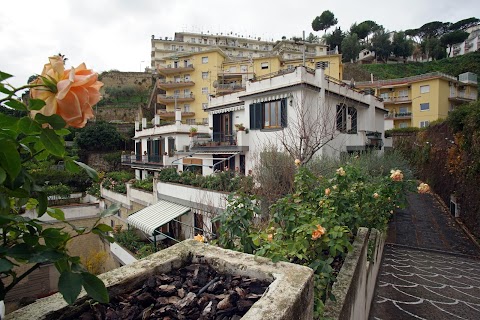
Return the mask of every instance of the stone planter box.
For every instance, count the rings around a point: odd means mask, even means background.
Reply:
[[[242,318],[252,320],[268,320],[313,319],[313,271],[309,268],[289,263],[279,262],[274,264],[268,259],[223,249],[191,240],[187,240],[128,265],[105,273],[100,276],[108,288],[111,296],[125,292],[127,288],[131,289],[142,283],[151,275],[157,273],[166,273],[183,265],[191,258],[193,263],[201,257],[219,272],[252,277],[260,279],[273,281],[260,300],[258,300]],[[8,315],[6,319],[26,320],[35,319],[55,319],[54,311],[64,314],[62,308],[68,306],[59,293],[58,293],[52,296],[40,300]],[[80,299],[85,299],[85,291],[81,292]]]
[[[385,242],[385,234],[373,229],[359,228],[358,232],[353,244],[353,250],[348,254],[342,267],[337,277],[337,282],[333,285],[332,292],[336,298],[336,301],[327,301],[325,307],[324,318],[329,319],[368,319],[375,288],[377,277],[383,254],[383,250]]]

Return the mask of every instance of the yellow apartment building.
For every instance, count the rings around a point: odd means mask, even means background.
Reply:
[[[477,87],[477,76],[469,72],[461,74],[457,78],[449,75],[438,72],[429,73],[405,78],[356,83],[356,86],[360,88],[371,88],[375,90],[375,94],[383,99],[385,109],[389,111],[385,116],[385,129],[413,127],[426,127],[433,121],[446,118],[449,112],[459,105],[471,102],[477,100],[478,96]]]
[[[187,124],[208,124],[208,113],[204,111],[207,107],[211,97],[222,95],[244,90],[248,80],[269,76],[287,69],[303,65],[314,69],[317,62],[324,63],[326,67],[325,74],[336,79],[342,79],[343,68],[341,62],[341,55],[318,50],[321,55],[315,56],[304,54],[302,49],[295,48],[293,41],[283,40],[274,46],[264,48],[271,48],[258,57],[232,56],[228,54],[219,46],[205,44],[202,51],[189,52],[184,50],[166,55],[151,61],[158,76],[155,86],[155,92],[152,96],[155,100],[155,113],[160,115],[161,119],[168,121],[175,119],[175,108],[180,109],[183,121]],[[310,47],[324,49],[324,45],[314,44]],[[315,51],[306,45],[310,53]]]

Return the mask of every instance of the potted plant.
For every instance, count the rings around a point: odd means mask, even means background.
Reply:
[[[235,124],[236,129],[239,131],[245,131],[245,125],[244,127],[243,123],[238,123],[240,124]]]
[[[197,135],[198,130],[199,129],[195,127],[191,127],[190,130],[190,137],[193,137]]]

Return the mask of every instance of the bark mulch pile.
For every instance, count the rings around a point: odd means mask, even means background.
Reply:
[[[74,319],[87,320],[134,320],[157,319],[172,320],[176,319],[227,320],[239,320],[263,294],[267,289],[271,282],[229,274],[220,274],[207,264],[192,264],[166,274],[160,274],[151,276],[146,280],[141,288],[117,296],[111,299],[110,304],[92,304],[88,311],[77,315]]]

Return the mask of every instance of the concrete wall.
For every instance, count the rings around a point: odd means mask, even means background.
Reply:
[[[273,281],[263,295],[242,318],[252,320],[289,320],[293,319],[304,320],[309,320],[313,318],[313,271],[309,268],[295,264],[282,262],[274,263],[267,259],[223,249],[218,247],[200,243],[193,240],[188,240],[151,255],[132,264],[112,271],[99,276],[109,289],[112,297],[124,293],[129,289],[139,286],[152,274],[166,272],[176,269],[188,263],[198,263],[200,259],[209,262],[217,271],[221,272]],[[67,314],[65,309],[66,303],[60,294],[56,294],[50,297],[41,300],[7,316],[7,319],[25,320],[36,319],[45,319],[48,313],[53,317]],[[85,298],[85,291],[81,292],[80,299]]]
[[[111,254],[113,254],[118,261],[123,265],[127,265],[131,264],[137,260],[133,255],[118,244],[115,242],[110,244],[110,248]]]
[[[360,228],[354,241],[353,246],[353,250],[347,256],[340,272],[337,277],[337,280],[332,289],[332,293],[335,297],[337,301],[328,300],[325,305],[324,317],[330,319],[368,319],[378,273],[383,254],[383,249],[385,241],[385,235],[374,229],[370,231],[365,228]],[[370,245],[372,252],[371,257],[367,257]]]

